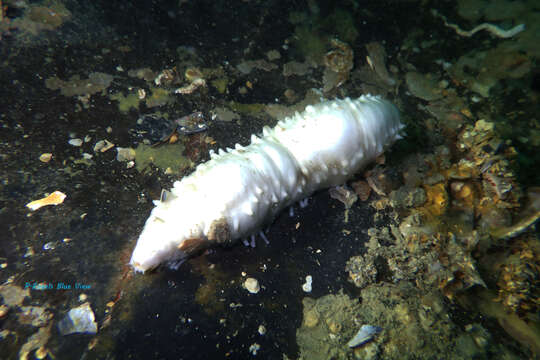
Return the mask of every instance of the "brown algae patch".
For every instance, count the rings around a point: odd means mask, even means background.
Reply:
[[[174,144],[168,144],[163,146],[157,147],[141,144],[136,149],[135,161],[136,163],[136,169],[140,172],[144,172],[150,164],[152,164],[157,167],[168,173],[175,174],[181,174],[186,169],[192,166],[192,162],[186,157],[182,155],[186,147],[181,143],[179,142]]]

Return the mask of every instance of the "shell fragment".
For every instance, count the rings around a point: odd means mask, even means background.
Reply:
[[[63,203],[63,202],[67,195],[59,191],[55,191],[46,197],[31,202],[25,205],[31,210],[34,211],[44,206],[51,205],[57,205]]]
[[[374,337],[376,335],[382,331],[382,328],[377,326],[367,325],[363,325],[360,329],[356,334],[347,344],[351,348],[353,348],[364,344],[372,340]]]

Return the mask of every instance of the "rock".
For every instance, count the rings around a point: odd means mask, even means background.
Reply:
[[[392,203],[394,207],[402,208],[411,207],[418,207],[426,202],[426,193],[424,189],[419,187],[411,188],[407,186],[403,186],[398,189],[390,194],[390,198]]]
[[[255,294],[259,292],[260,290],[260,286],[258,280],[250,277],[251,278],[247,278],[244,283],[244,286],[250,293]]]
[[[5,305],[9,307],[21,305],[23,301],[26,297],[30,297],[30,292],[29,288],[22,288],[18,286],[10,284],[0,286],[0,295],[3,299]]]
[[[363,288],[372,283],[376,281],[378,271],[374,263],[374,257],[370,254],[363,255],[365,256],[360,255],[352,257],[348,260],[346,266],[345,270],[349,273],[349,277],[352,282],[359,288]]]
[[[35,306],[25,306],[21,308],[21,312],[17,314],[18,316],[19,323],[24,324],[30,325],[36,327],[40,327],[44,326],[52,319],[53,315],[43,307]]]
[[[97,334],[97,325],[95,321],[95,317],[93,312],[88,302],[87,302],[77,307],[72,309],[71,309],[65,317],[58,323],[58,327],[59,331],[62,335],[67,335],[75,333]]]
[[[424,100],[430,101],[438,99],[442,97],[441,89],[438,88],[438,78],[430,74],[425,75],[415,72],[408,72],[405,77],[406,77],[406,81],[409,91],[415,96]]]

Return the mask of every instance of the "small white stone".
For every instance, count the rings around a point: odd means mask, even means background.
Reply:
[[[312,291],[312,277],[313,276],[309,275],[305,277],[306,282],[302,285],[302,287],[303,291],[308,293]]]
[[[144,89],[139,89],[137,90],[138,96],[138,98],[142,100],[143,99],[146,97],[146,93]]]
[[[79,147],[83,144],[83,140],[79,138],[73,138],[75,139],[71,139],[67,142],[71,145],[74,146]]]
[[[250,345],[249,350],[250,353],[255,356],[255,354],[256,356],[259,349],[260,351],[260,345],[257,343],[253,343],[255,344]]]
[[[260,290],[260,286],[258,280],[250,277],[251,278],[247,278],[244,283],[244,286],[250,293],[255,294],[259,292]]]
[[[44,153],[40,155],[39,159],[40,161],[45,163],[49,162],[52,158],[53,157],[52,153]]]
[[[264,335],[266,334],[266,330],[265,326],[261,324],[260,326],[259,324],[258,331],[260,335]]]

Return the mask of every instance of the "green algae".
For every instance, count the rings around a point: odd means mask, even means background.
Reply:
[[[250,104],[239,103],[237,102],[232,101],[230,102],[229,103],[229,107],[234,111],[242,114],[249,115],[253,115],[253,116],[263,112],[266,106],[265,104],[256,103]]]
[[[306,59],[313,59],[320,62],[326,51],[326,39],[316,33],[311,26],[298,26],[295,28],[294,39],[294,45],[304,57]]]
[[[163,170],[164,171],[179,175],[186,169],[192,166],[192,162],[186,157],[182,155],[186,147],[181,143],[179,142],[174,144],[168,144],[157,147],[141,144],[136,149],[136,157],[135,155],[136,169],[141,173],[147,170],[151,164]]]
[[[290,22],[297,25],[293,36],[295,48],[307,59],[313,59],[320,62],[328,49],[328,42],[329,38],[327,34],[333,34],[339,40],[349,43],[354,43],[359,34],[356,28],[354,19],[351,12],[343,9],[335,9],[329,16],[323,17],[317,14],[312,16],[290,13],[289,18]]]
[[[60,90],[61,94],[67,97],[83,95],[91,95],[100,92],[104,92],[111,84],[114,78],[113,76],[105,73],[94,72],[89,74],[89,78],[82,79],[77,75],[72,76],[66,81],[63,80],[57,77],[50,77],[45,80],[45,86],[51,90]]]
[[[174,98],[170,96],[170,92],[166,89],[160,88],[151,88],[151,96],[147,97],[146,101],[146,105],[150,108],[154,107],[161,106],[174,102]]]
[[[226,92],[228,83],[228,79],[225,77],[220,77],[222,78],[218,78],[211,81],[211,85],[215,87],[220,94],[224,94]]]
[[[355,26],[355,20],[352,15],[352,13],[343,9],[337,9],[322,21],[322,26],[328,33],[332,33],[336,34],[337,38],[342,41],[349,43],[354,43],[359,34],[359,33]]]
[[[114,94],[110,95],[110,99],[118,101],[118,105],[119,111],[123,113],[127,113],[131,109],[137,110],[138,109],[140,100],[137,94],[133,93],[131,93],[126,96],[119,92],[119,93]]]

